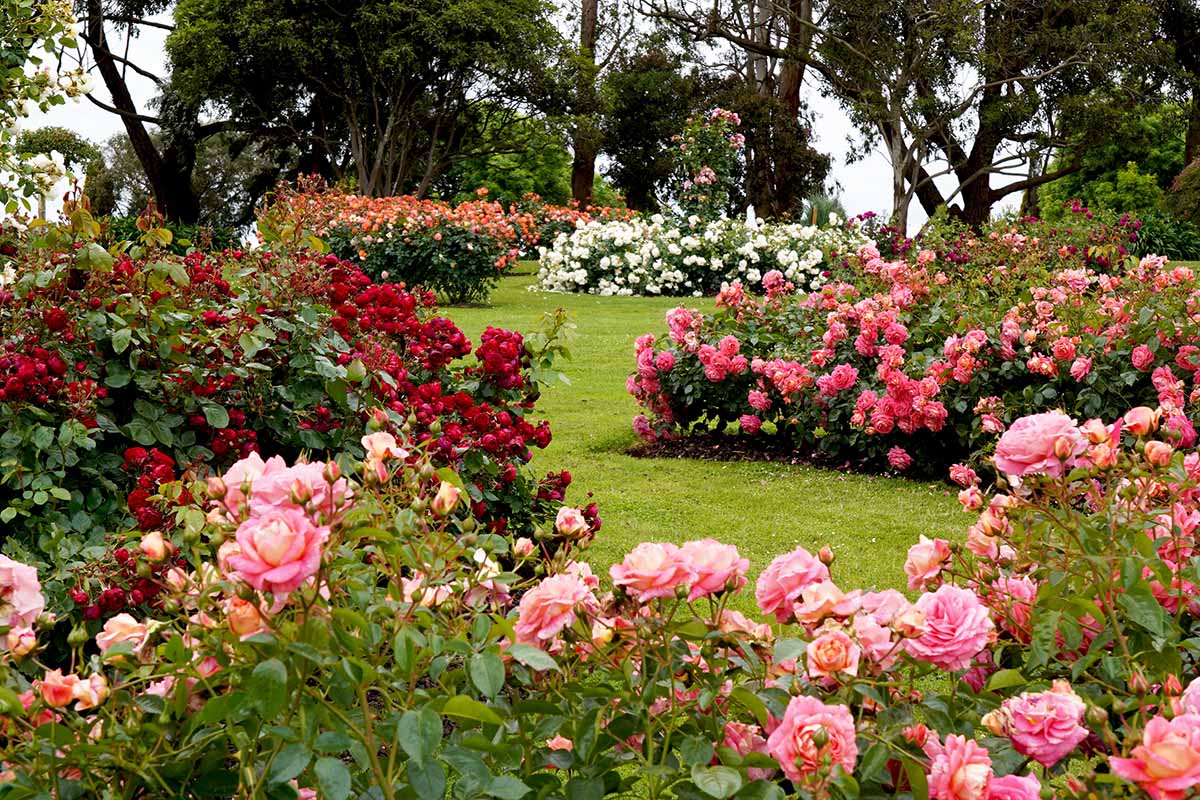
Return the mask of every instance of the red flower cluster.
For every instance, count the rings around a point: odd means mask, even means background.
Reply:
[[[140,530],[147,531],[161,528],[165,521],[163,513],[150,502],[150,498],[155,495],[162,484],[174,482],[176,478],[175,469],[176,464],[172,457],[156,448],[131,447],[125,450],[123,468],[127,473],[136,476],[136,487],[128,496],[127,500],[130,511],[134,516]],[[179,502],[190,502],[190,497]]]

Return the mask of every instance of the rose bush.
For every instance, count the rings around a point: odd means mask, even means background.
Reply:
[[[0,571],[0,597],[24,596],[10,626],[0,672],[2,790],[8,796],[120,797],[185,796],[500,798],[639,796],[696,798],[767,797],[1034,800],[1046,794],[1061,798],[1186,797],[1200,785],[1200,679],[1195,679],[1197,546],[1200,451],[1173,438],[1164,408],[1137,408],[1119,417],[1033,433],[1005,433],[1004,451],[1018,438],[1043,453],[1063,436],[1087,445],[1060,451],[1057,467],[1018,463],[988,488],[966,467],[953,470],[974,515],[965,543],[923,542],[914,550],[919,597],[838,586],[833,552],[797,549],[772,561],[756,582],[757,605],[778,624],[762,624],[734,610],[751,566],[732,547],[709,541],[641,544],[610,569],[611,591],[579,557],[593,533],[567,515],[532,541],[482,530],[454,489],[456,476],[434,470],[425,444],[377,431],[362,443],[367,460],[287,465],[244,460],[219,479],[195,485],[168,547],[182,556],[163,603],[150,614],[74,623],[65,655],[43,648],[50,629],[67,624],[38,611],[36,574],[21,567]],[[527,578],[509,568],[533,558],[545,569]],[[287,576],[278,584],[261,581],[263,564]]]
[[[944,251],[922,249],[897,260],[885,260],[874,246],[865,246],[837,267],[832,282],[807,294],[779,270],[762,276],[763,296],[751,296],[741,281],[724,284],[712,315],[679,308],[667,313],[668,337],[641,336],[635,349],[637,367],[627,387],[644,408],[634,427],[647,440],[716,430],[777,437],[810,456],[831,463],[932,473],[979,450],[1017,417],[1057,406],[1082,416],[1112,415],[1132,404],[1161,402],[1173,408],[1170,424],[1189,442],[1196,436],[1185,407],[1194,402],[1200,340],[1200,287],[1192,270],[1157,257],[1127,258],[1117,248],[1101,270],[1099,251],[1042,239],[1021,227],[1002,227],[968,242],[954,238]],[[1007,458],[1045,459],[1050,453],[1023,452]]]
[[[542,288],[549,291],[594,293],[604,295],[701,295],[715,293],[723,283],[738,279],[757,284],[766,273],[778,270],[796,285],[806,289],[822,286],[840,255],[850,254],[869,241],[853,226],[846,227],[836,223],[823,227],[722,218],[705,221],[696,215],[679,224],[656,214],[648,219],[636,218],[627,221],[593,222],[583,224],[570,234],[560,233],[548,248],[542,247],[538,279]]]
[[[480,524],[530,535],[540,521],[552,521],[571,477],[565,473],[538,481],[525,467],[533,450],[550,442],[549,424],[531,417],[541,384],[552,379],[562,317],[549,320],[547,331],[529,335],[489,328],[475,347],[449,319],[438,316],[432,294],[374,282],[351,263],[310,250],[196,251],[180,258],[158,248],[163,232],[147,218],[139,244],[108,252],[91,239],[98,227],[82,207],[73,207],[71,228],[34,228],[10,252],[14,282],[0,289],[0,507],[5,552],[28,563],[64,565],[98,558],[108,533],[125,529],[161,530],[173,509],[190,501],[184,482],[221,470],[247,454],[327,457],[342,451],[362,455],[360,438],[368,422],[428,444],[435,464],[459,471]],[[89,599],[107,615],[138,592],[143,598],[158,594],[161,576],[131,574],[129,559],[112,555],[94,568],[109,577],[104,596]],[[69,589],[55,580],[52,592]]]

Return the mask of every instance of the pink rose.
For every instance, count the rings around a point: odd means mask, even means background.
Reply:
[[[130,643],[136,652],[144,643],[147,635],[147,626],[127,613],[121,613],[107,620],[101,632],[96,635],[96,643],[101,653],[105,653],[115,645],[126,642]]]
[[[524,558],[532,555],[535,551],[535,546],[531,539],[524,537],[520,537],[514,542],[513,551],[516,556]]]
[[[912,656],[951,672],[966,668],[977,654],[987,646],[994,628],[987,609],[973,592],[949,584],[941,586],[936,592],[923,594],[915,604],[915,608],[924,615],[925,630],[919,637],[907,640],[906,645]]]
[[[964,488],[978,484],[979,480],[977,473],[971,467],[958,463],[951,465],[949,472],[950,478],[956,483]]]
[[[250,513],[256,514],[277,506],[299,502],[311,503],[314,507],[329,511],[330,505],[339,506],[347,496],[346,480],[339,478],[331,485],[326,475],[332,465],[321,462],[299,463],[289,467],[281,457],[275,456],[264,462],[256,452],[237,462],[221,477],[226,489],[223,499],[224,506],[235,519],[239,517],[247,500],[247,488]]]
[[[797,782],[824,769],[823,763],[827,760],[833,766],[840,766],[848,773],[852,773],[858,756],[855,726],[850,710],[845,705],[827,705],[811,696],[797,696],[790,700],[783,719],[767,739],[767,751],[778,763],[788,778]],[[826,742],[819,747],[812,739],[818,731],[823,732]]]
[[[746,414],[740,416],[738,421],[742,431],[748,435],[754,435],[758,433],[761,428],[762,422],[760,418],[754,415]]]
[[[1081,380],[1088,375],[1092,367],[1092,359],[1087,357],[1076,357],[1070,368],[1070,374],[1073,379],[1077,381]]]
[[[591,596],[591,592],[581,579],[573,575],[560,574],[548,577],[523,596],[518,608],[518,619],[515,626],[515,632],[519,643],[541,646],[558,635],[564,628],[574,623],[576,617],[575,608]]]
[[[13,560],[7,556],[0,555],[0,626],[19,627],[30,627],[44,610],[45,602],[35,568]]]
[[[1005,700],[999,709],[984,717],[984,724],[991,729],[1010,738],[1016,751],[1032,758],[1047,768],[1052,766],[1076,748],[1088,735],[1088,730],[1081,725],[1087,706],[1065,681],[1057,680],[1050,691],[1034,693],[1027,692]]]
[[[824,630],[808,644],[806,650],[808,675],[811,679],[830,677],[837,673],[849,675],[857,675],[861,650],[858,644],[843,630],[836,628],[830,628]]]
[[[286,595],[315,575],[319,568],[323,546],[329,535],[329,527],[315,524],[304,511],[295,506],[280,506],[266,511],[243,522],[236,531],[236,539],[240,550],[238,554],[229,556],[228,562],[239,578],[260,591],[269,591],[276,595]]]
[[[668,372],[675,366],[675,355],[670,351],[664,350],[657,355],[655,362],[657,369],[662,372]]]
[[[756,584],[756,599],[763,614],[774,614],[779,622],[786,622],[793,613],[793,604],[806,588],[828,580],[830,576],[827,566],[801,546],[789,553],[775,558],[760,575]]]
[[[581,509],[565,506],[560,508],[556,516],[555,525],[557,532],[564,537],[573,538],[587,532],[589,527]]]
[[[887,458],[890,466],[898,471],[903,471],[908,469],[913,463],[913,459],[904,448],[898,446],[894,446],[887,452]]]
[[[742,723],[734,721],[729,721],[725,723],[722,745],[733,750],[739,755],[743,757],[753,752],[768,755],[766,738],[762,734],[762,730],[756,725]],[[768,768],[752,767],[747,770],[751,780],[769,780],[775,774],[776,770]]]
[[[942,570],[950,560],[949,542],[942,539],[929,539],[922,534],[918,543],[909,548],[904,570],[908,578],[907,585],[910,590],[923,590],[929,585],[938,581]]]
[[[1135,436],[1144,436],[1153,431],[1158,427],[1162,413],[1156,409],[1151,409],[1145,406],[1140,406],[1131,409],[1122,417],[1123,427],[1128,430]]]
[[[678,586],[690,584],[695,577],[688,562],[681,557],[679,548],[673,544],[651,543],[641,543],[625,556],[624,562],[610,567],[610,575],[615,585],[624,587],[631,596],[643,602],[656,598],[673,596]]]
[[[694,576],[689,601],[705,596],[720,594],[728,589],[736,591],[746,584],[746,574],[749,568],[749,560],[741,557],[735,546],[722,544],[710,538],[687,542],[680,548],[679,556],[688,566]]]
[[[996,466],[1007,475],[1019,477],[1029,474],[1041,473],[1060,478],[1064,471],[1086,448],[1086,441],[1073,420],[1062,412],[1052,411],[1019,418],[1000,438],[996,446],[995,459]]]
[[[1184,713],[1168,721],[1162,717],[1155,717],[1146,725],[1141,744],[1137,745],[1128,758],[1112,757],[1109,761],[1113,773],[1126,780],[1135,783],[1155,800],[1182,800],[1191,788],[1200,783],[1200,714]]]
[[[931,751],[931,765],[929,779],[929,795],[932,800],[986,800],[993,771],[989,752],[973,740],[960,735],[950,735],[943,746],[931,741],[926,744],[927,751]]]
[[[574,747],[572,740],[562,736],[561,734],[556,734],[554,737],[546,741],[546,747],[552,750],[573,751]]]
[[[1200,677],[1192,680],[1184,690],[1180,702],[1180,709],[1176,713],[1186,713],[1200,715]]]
[[[63,675],[60,669],[46,671],[42,679],[36,683],[36,687],[46,704],[52,708],[63,708],[75,699],[74,691],[80,680],[76,675],[72,674]]]
[[[1039,779],[1033,775],[1022,776],[1011,774],[1000,777],[993,777],[989,784],[988,800],[1040,800],[1041,785]]]
[[[1155,358],[1153,352],[1145,345],[1138,345],[1133,350],[1131,354],[1131,361],[1134,367],[1139,370],[1145,370],[1154,363]]]

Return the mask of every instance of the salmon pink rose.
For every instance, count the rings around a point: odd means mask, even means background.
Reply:
[[[74,674],[63,675],[60,669],[47,671],[36,687],[46,704],[52,708],[63,708],[75,699],[74,693],[76,685],[80,683],[80,679]]]
[[[1200,715],[1185,712],[1169,720],[1157,716],[1148,722],[1144,731],[1141,744],[1137,745],[1128,758],[1112,757],[1109,761],[1113,773],[1126,780],[1135,783],[1155,800],[1183,800],[1190,789],[1200,783]]]
[[[560,574],[546,578],[523,596],[519,605],[515,632],[519,643],[541,646],[554,638],[566,627],[574,623],[576,616],[575,609],[592,595],[582,580],[573,575]]]
[[[984,724],[994,731],[1009,738],[1017,752],[1032,758],[1048,769],[1076,748],[1088,735],[1088,730],[1081,724],[1087,707],[1066,681],[1057,680],[1050,691],[1033,693],[1027,692],[1005,700],[999,709],[984,716]]]
[[[564,537],[573,538],[581,535],[587,532],[589,526],[583,513],[579,508],[564,506],[557,512],[555,523],[556,531]]]
[[[907,640],[906,646],[913,657],[952,672],[965,669],[976,655],[987,646],[994,629],[988,610],[974,592],[951,585],[944,585],[935,592],[923,594],[915,604],[915,609],[924,615],[924,631],[919,637]]]
[[[610,569],[610,575],[615,585],[623,587],[633,597],[643,602],[656,598],[669,597],[674,595],[677,587],[690,584],[695,576],[688,562],[683,559],[677,546],[663,543],[642,543],[629,552],[621,564],[613,565]]]
[[[922,590],[931,584],[938,582],[942,571],[950,559],[949,541],[941,539],[930,539],[921,534],[919,542],[909,549],[904,567],[908,580],[907,585],[910,590]]]
[[[243,522],[236,531],[236,539],[240,549],[239,553],[229,556],[228,561],[236,576],[256,589],[282,596],[290,593],[316,574],[320,565],[322,548],[329,535],[329,527],[315,524],[303,510],[295,506],[284,506],[270,509]]]
[[[725,723],[722,745],[731,749],[743,757],[753,752],[768,755],[767,748],[767,741],[758,725],[749,724],[731,721]],[[746,771],[751,780],[768,780],[775,774],[776,770],[770,768],[752,767]]]
[[[826,760],[831,766],[840,766],[848,773],[852,773],[857,760],[858,753],[855,726],[850,710],[845,705],[826,705],[816,698],[808,696],[797,696],[790,700],[783,719],[767,739],[767,750],[790,780],[798,782],[825,769]],[[820,746],[813,740],[820,731],[825,742]]]
[[[13,560],[6,556],[0,554],[0,626],[31,626],[44,609],[45,602],[35,568]]]
[[[993,770],[989,752],[973,740],[960,735],[950,735],[943,746],[932,740],[926,743],[926,749],[932,759],[928,783],[930,800],[987,800]]]
[[[221,477],[225,488],[222,503],[233,519],[237,520],[245,509],[255,515],[276,506],[292,504],[293,498],[325,510],[343,503],[347,496],[347,487],[344,479],[338,478],[331,484],[327,476],[331,466],[321,462],[299,463],[289,467],[282,457],[275,456],[264,462],[256,452],[237,462]]]
[[[700,597],[720,594],[728,589],[736,591],[746,584],[746,574],[749,568],[749,560],[741,557],[735,546],[722,544],[710,538],[702,540],[687,542],[680,549],[680,557],[690,568],[694,576],[689,601],[695,600]]]
[[[777,557],[760,575],[756,584],[756,601],[764,614],[774,614],[779,622],[785,622],[793,615],[793,604],[806,588],[829,580],[830,574],[827,566],[801,546],[791,552]]]
[[[824,630],[808,644],[806,649],[807,671],[810,678],[818,678],[831,677],[838,673],[852,676],[857,674],[861,652],[860,646],[843,630],[836,628],[830,628]]]
[[[146,624],[137,620],[128,613],[121,613],[107,620],[101,632],[96,635],[96,643],[101,653],[105,653],[115,645],[123,643],[130,643],[135,651],[141,648],[145,642],[147,634],[147,628]]]
[[[1058,410],[1021,417],[1001,436],[996,446],[995,461],[997,468],[1009,476],[1020,477],[1031,474],[1044,474],[1054,477],[1060,477],[1064,471],[1086,448],[1086,441],[1072,418]]]

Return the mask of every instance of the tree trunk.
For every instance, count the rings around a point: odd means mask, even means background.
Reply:
[[[1200,85],[1194,89],[1190,109],[1189,122],[1185,142],[1185,166],[1200,157]]]
[[[812,36],[812,0],[790,0],[789,5],[788,32],[788,48],[806,54],[810,52]],[[799,59],[789,59],[783,63],[779,84],[779,99],[792,117],[798,116],[800,109],[800,94],[805,72],[806,62]]]
[[[597,109],[595,50],[596,46],[599,10],[599,0],[581,0],[581,13],[579,51],[580,64],[576,95],[576,122],[572,144],[574,155],[572,165],[572,197],[578,203],[580,210],[586,210],[591,204],[596,162],[599,149],[599,137],[595,117]]]
[[[87,40],[97,67],[112,99],[112,104],[119,112],[133,150],[145,174],[158,210],[168,219],[193,224],[198,216],[198,203],[191,185],[191,171],[189,166],[186,175],[180,175],[179,164],[166,165],[138,112],[121,71],[111,53],[104,28],[104,8],[102,0],[87,0]]]

